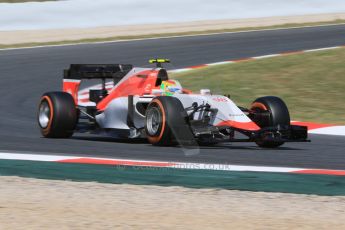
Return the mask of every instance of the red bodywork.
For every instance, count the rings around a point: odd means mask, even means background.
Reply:
[[[139,96],[148,95],[152,95],[152,90],[156,89],[160,89],[161,80],[158,78],[159,72],[160,74],[161,69],[146,69],[148,70],[143,70],[136,73],[128,77],[128,76],[123,79],[115,86],[109,91],[109,95],[97,104],[97,110],[101,111],[105,110],[108,104],[113,100],[119,97],[125,97],[129,95],[135,95]],[[78,94],[79,88],[81,81],[79,80],[74,80],[64,79],[63,86],[63,91],[71,94],[75,101],[78,105]],[[182,89],[184,93],[189,94],[193,92],[186,89]]]

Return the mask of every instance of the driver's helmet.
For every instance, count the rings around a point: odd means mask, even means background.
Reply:
[[[162,94],[167,96],[171,96],[176,93],[182,93],[182,87],[180,83],[176,80],[165,80],[167,81],[162,81],[160,88],[162,90]]]

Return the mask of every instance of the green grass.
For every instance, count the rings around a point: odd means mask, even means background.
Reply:
[[[290,110],[291,115],[293,120],[320,122],[339,124],[345,124],[345,49],[335,49],[337,50],[322,51],[284,56],[244,62],[233,64],[227,64],[199,69],[182,73],[178,73],[172,74],[172,77],[179,80],[184,87],[197,91],[201,88],[210,88],[214,94],[230,94],[233,101],[240,105],[248,107],[255,98],[267,95],[273,95],[281,97],[287,104]]]
[[[48,42],[30,43],[26,43],[5,45],[0,43],[0,49],[9,48],[31,47],[35,46],[56,45],[68,44],[79,43],[90,43],[94,42],[115,41],[127,40],[138,39],[142,39],[162,37],[179,36],[193,35],[206,34],[218,33],[235,32],[253,30],[263,30],[268,29],[287,28],[299,27],[312,26],[317,26],[331,24],[345,24],[345,20],[333,20],[335,21],[317,22],[314,23],[286,24],[272,26],[260,27],[250,27],[231,29],[212,30],[200,31],[196,31],[176,33],[161,33],[144,35],[124,36],[120,36],[104,38],[96,38],[75,40],[71,40]]]

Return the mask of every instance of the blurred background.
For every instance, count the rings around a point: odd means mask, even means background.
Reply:
[[[287,1],[283,0],[243,0],[239,1],[219,0],[208,1],[192,0],[181,1],[171,0],[160,1],[148,0],[130,0],[124,1],[102,0],[78,0],[56,1],[12,1],[0,0],[1,3],[10,2],[16,2],[16,4],[1,4],[0,11],[0,30],[45,29],[68,28],[83,28],[104,26],[148,24],[197,21],[203,20],[238,19],[259,18],[277,16],[289,16],[317,14],[336,13],[345,11],[345,5],[343,1],[335,0],[291,0]]]

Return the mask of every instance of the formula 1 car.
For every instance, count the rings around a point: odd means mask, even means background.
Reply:
[[[72,64],[69,69],[64,71],[63,92],[50,92],[43,94],[39,103],[38,116],[38,122],[42,135],[49,138],[67,138],[72,136],[74,132],[104,134],[119,138],[146,138],[151,144],[163,146],[176,145],[214,144],[221,142],[255,142],[258,146],[272,148],[280,146],[286,142],[307,142],[307,127],[291,125],[289,112],[287,106],[280,98],[272,96],[261,97],[255,100],[249,108],[238,107],[229,97],[221,95],[214,95],[207,89],[201,89],[199,93],[193,93],[189,90],[183,88],[177,80],[169,79],[167,70],[163,68],[161,64],[171,62],[166,59],[153,59],[149,61],[156,66],[149,68],[137,68],[127,64]],[[97,79],[103,82],[99,86],[85,90],[79,90],[82,79]]]

